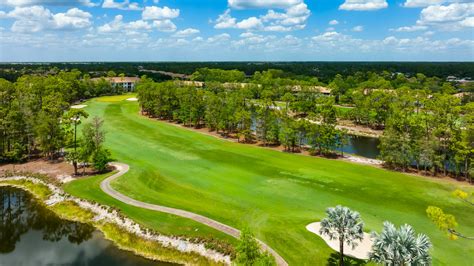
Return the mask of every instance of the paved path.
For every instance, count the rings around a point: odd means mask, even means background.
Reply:
[[[118,172],[102,181],[100,185],[101,189],[107,194],[120,201],[130,205],[151,210],[167,213],[190,219],[213,228],[236,238],[240,238],[240,231],[237,229],[201,215],[187,211],[179,209],[158,205],[148,203],[136,200],[120,193],[112,188],[111,182],[126,173],[129,169],[128,165],[121,163],[111,163],[118,171]],[[266,244],[257,239],[263,249],[273,255],[278,265],[283,266],[287,266],[288,264],[279,254]]]

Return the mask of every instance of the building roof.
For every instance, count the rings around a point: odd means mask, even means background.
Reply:
[[[320,86],[305,86],[304,88],[305,88],[309,90],[309,91],[322,93],[323,94],[329,94],[331,93],[331,89],[326,87]],[[292,91],[297,92],[301,91],[303,90],[303,87],[300,85],[296,85],[292,86]]]
[[[94,78],[91,80],[96,81],[102,79],[102,78],[112,83],[135,83],[139,81],[141,79],[137,77],[102,77],[100,78]]]

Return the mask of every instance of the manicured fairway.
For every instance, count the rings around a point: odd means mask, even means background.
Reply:
[[[130,172],[117,180],[113,185],[119,191],[139,200],[184,209],[204,215],[238,228],[248,226],[257,236],[275,249],[292,265],[321,265],[326,263],[332,252],[325,242],[305,229],[306,225],[322,218],[327,207],[342,204],[360,212],[366,224],[366,230],[381,230],[383,220],[388,220],[398,225],[405,223],[413,225],[418,232],[426,233],[434,244],[433,257],[435,265],[469,265],[474,258],[474,242],[462,240],[451,241],[430,222],[424,213],[427,205],[436,205],[456,215],[460,225],[459,229],[469,235],[474,235],[474,212],[472,208],[451,197],[450,193],[460,185],[453,182],[439,182],[428,178],[416,177],[346,162],[301,156],[229,142],[140,116],[137,102],[124,101],[125,97],[107,97],[107,101],[93,100],[88,102],[85,110],[93,116],[99,116],[105,119],[105,128],[108,132],[106,145],[112,152],[115,159],[130,165]],[[85,179],[78,185],[72,183],[67,190],[77,193],[86,186],[91,190],[99,190],[98,183],[93,186]],[[149,211],[134,209],[135,218],[143,221],[162,218],[150,215]],[[177,220],[167,218],[162,222],[163,226],[172,228]],[[97,192],[96,201],[106,200],[104,196]],[[472,192],[473,188],[463,187]]]

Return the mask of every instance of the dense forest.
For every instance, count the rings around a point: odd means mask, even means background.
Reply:
[[[69,72],[62,71],[53,75],[25,75],[21,77],[14,83],[0,78],[0,162],[18,162],[27,160],[33,157],[43,156],[53,160],[64,153],[64,148],[73,148],[67,154],[77,169],[77,158],[72,157],[79,157],[79,151],[82,151],[82,161],[85,162],[92,158],[99,159],[99,155],[106,161],[107,153],[106,149],[99,149],[100,144],[97,140],[97,136],[100,135],[100,121],[94,119],[95,125],[86,125],[82,142],[76,143],[75,127],[80,123],[80,118],[88,116],[84,111],[70,108],[71,104],[81,99],[105,95],[122,93],[121,89],[113,87],[110,83],[103,79],[93,82],[87,74],[83,75],[77,69]],[[76,150],[76,144],[81,147]],[[104,165],[97,167],[103,169]]]
[[[270,69],[279,69],[290,75],[302,75],[314,77],[318,77],[322,82],[328,83],[338,74],[345,76],[355,75],[358,71],[363,73],[370,72],[380,73],[386,71],[393,73],[402,73],[408,77],[415,76],[418,72],[430,77],[435,76],[445,80],[449,76],[454,76],[460,78],[465,78],[474,79],[474,63],[468,62],[101,62],[79,63],[6,63],[0,64],[0,77],[12,81],[24,74],[42,73],[46,73],[54,69],[69,71],[73,69],[77,69],[84,73],[88,73],[94,77],[99,76],[110,70],[130,76],[140,76],[145,73],[156,81],[160,81],[171,79],[170,77],[159,73],[141,72],[140,69],[157,70],[190,75],[200,68],[213,68],[225,70],[238,70],[244,72],[247,76],[251,76],[257,71],[264,71]]]
[[[380,145],[381,157],[386,167],[406,171],[411,169],[433,175],[442,173],[467,178],[473,174],[472,157],[474,150],[474,105],[473,100],[474,82],[449,82],[442,78],[418,73],[410,75],[384,70],[375,72],[358,70],[352,74],[336,74],[327,81],[317,76],[297,74],[279,69],[268,69],[250,74],[236,69],[227,70],[204,67],[196,69],[188,77],[193,81],[175,81],[158,82],[153,76],[143,75],[138,85],[138,97],[144,113],[162,119],[178,122],[190,127],[205,127],[227,136],[235,137],[244,142],[257,142],[263,145],[282,145],[289,153],[307,150],[314,155],[335,156],[334,150],[346,144],[348,133],[337,125],[346,121],[361,127],[371,128],[383,132]],[[80,154],[70,152],[73,128],[77,125],[71,122],[71,116],[86,116],[79,113],[72,113],[71,104],[88,98],[124,93],[118,87],[114,87],[105,79],[95,80],[91,77],[103,76],[128,75],[127,68],[135,63],[122,66],[123,71],[113,71],[106,65],[111,63],[98,63],[87,65],[86,70],[61,71],[57,63],[49,66],[41,65],[31,68],[23,65],[18,71],[12,70],[20,65],[11,65],[10,70],[18,76],[12,81],[0,78],[0,129],[1,133],[0,160],[5,161],[23,161],[33,156],[41,155],[54,158],[66,152],[76,163]],[[75,64],[64,64],[64,68],[79,66]]]

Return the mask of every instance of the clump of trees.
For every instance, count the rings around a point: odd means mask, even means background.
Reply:
[[[77,110],[68,110],[73,103],[86,98],[107,94],[121,93],[113,90],[109,82],[95,82],[90,80],[88,74],[83,75],[79,70],[63,71],[56,70],[46,75],[24,75],[18,78],[15,83],[0,78],[0,162],[17,162],[26,160],[32,157],[41,155],[50,159],[54,159],[63,154],[62,149],[66,147],[76,147],[70,156],[77,173],[77,164],[79,156],[77,150],[78,145],[77,138],[77,127],[80,122],[80,118],[86,118],[85,112]]]
[[[246,76],[244,72],[237,70],[230,70],[214,69],[205,67],[207,68],[199,68],[192,74],[191,79],[194,80],[209,82],[243,82]]]
[[[442,172],[445,176],[449,171],[456,176],[462,176],[468,180],[473,169],[471,164],[474,153],[474,105],[470,103],[464,106],[460,106],[460,100],[453,96],[445,94],[430,94],[420,91],[415,93],[409,90],[399,90],[388,106],[388,113],[385,124],[385,130],[381,140],[380,148],[382,159],[388,167],[405,171],[411,167],[429,174],[435,175]]]
[[[260,141],[264,146],[271,145],[283,145],[287,151],[298,151],[308,145],[313,153],[325,155],[332,154],[335,148],[344,144],[346,136],[344,131],[336,129],[336,113],[331,100],[322,101],[311,113],[310,117],[298,119],[291,114],[288,106],[283,109],[275,107],[275,95],[272,90],[261,87],[245,87],[238,89],[231,89],[221,86],[214,85],[206,88],[196,88],[192,86],[185,86],[172,82],[158,83],[143,80],[137,89],[139,100],[144,113],[157,118],[177,122],[190,127],[206,127],[227,136],[236,136],[244,142]],[[286,92],[284,99],[291,101],[292,97]]]
[[[374,240],[369,256],[369,260],[384,265],[395,265],[399,266],[408,265],[431,265],[431,259],[429,252],[432,246],[428,237],[423,234],[416,235],[414,229],[409,225],[405,224],[398,229],[391,223],[386,221],[383,228],[382,233],[372,232],[371,236]],[[339,265],[344,265],[344,243],[350,246],[354,249],[363,238],[363,228],[364,224],[358,212],[353,211],[346,207],[337,205],[335,208],[329,208],[326,210],[327,216],[321,222],[320,234],[329,236],[331,240],[338,240],[340,244],[339,254],[340,253]]]

